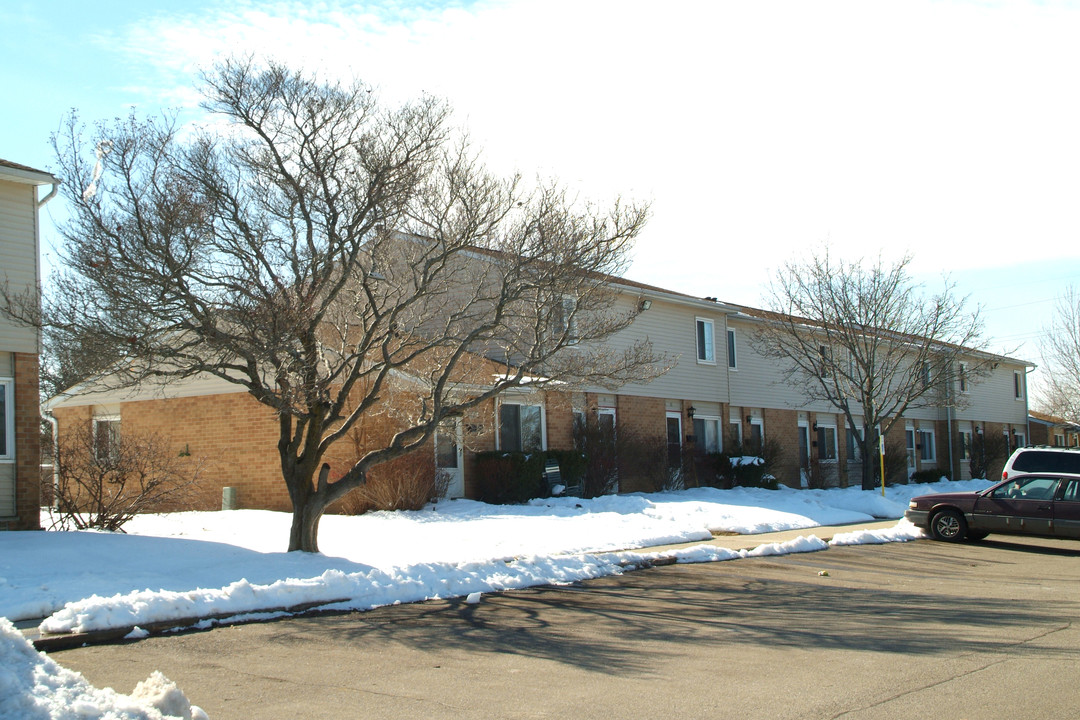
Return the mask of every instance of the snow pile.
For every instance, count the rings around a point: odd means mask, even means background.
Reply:
[[[917,539],[925,538],[926,534],[922,530],[906,520],[901,520],[895,527],[878,530],[862,530],[836,534],[828,544],[834,546],[874,544],[881,544],[893,542],[904,542]]]
[[[18,718],[22,720],[72,720],[101,717],[119,720],[207,720],[207,715],[199,707],[193,706],[177,686],[157,671],[139,685],[129,697],[108,688],[96,689],[80,674],[62,667],[42,653],[38,653],[16,628],[6,618],[0,618],[0,718]]]

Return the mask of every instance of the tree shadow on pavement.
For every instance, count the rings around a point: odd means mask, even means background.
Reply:
[[[872,554],[847,554],[841,563],[835,552],[651,569],[574,585],[485,595],[479,604],[468,604],[462,599],[438,601],[324,618],[304,631],[325,634],[324,641],[357,644],[376,639],[442,653],[487,652],[543,658],[587,671],[648,674],[658,653],[677,657],[682,643],[696,643],[718,648],[737,643],[773,647],[900,653],[916,657],[969,652],[1026,652],[1016,635],[1031,636],[1023,627],[1044,626],[1047,631],[1067,624],[1060,607],[1051,602],[1027,601],[1020,608],[1015,600],[989,591],[972,593],[969,586],[988,582],[970,572],[944,549],[929,548],[895,564],[886,578],[875,567]],[[1006,557],[979,563],[1005,574],[1019,560]],[[1037,653],[1074,653],[1072,648],[1049,648],[1041,644]],[[817,567],[834,567],[828,576],[819,576]],[[933,592],[918,590],[935,582]],[[647,642],[649,654],[640,652]]]

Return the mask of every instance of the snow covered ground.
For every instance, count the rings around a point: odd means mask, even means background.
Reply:
[[[986,488],[985,481],[890,487],[885,495],[853,489],[771,491],[745,488],[723,491],[707,488],[665,493],[540,500],[524,506],[491,506],[467,500],[445,501],[422,511],[323,517],[320,535],[321,554],[284,553],[290,519],[289,514],[249,510],[140,516],[126,526],[128,534],[85,532],[0,533],[0,614],[10,619],[43,618],[42,631],[55,632],[97,630],[283,608],[305,603],[341,601],[337,606],[364,609],[386,604],[579,580],[618,572],[655,555],[625,551],[659,545],[709,540],[714,532],[758,533],[901,517],[910,497],[928,492]],[[919,536],[917,530],[903,523],[891,533],[834,539],[834,543],[878,542]],[[683,561],[728,559],[720,547],[684,556]],[[794,550],[822,549],[801,544]]]
[[[358,517],[328,516],[322,520],[319,555],[282,552],[291,519],[287,514],[252,510],[139,516],[126,527],[128,534],[85,532],[0,532],[0,653],[0,718],[206,718],[173,684],[156,672],[129,696],[97,688],[34,650],[8,620],[40,617],[44,633],[132,628],[129,638],[146,636],[145,624],[201,625],[271,616],[303,603],[329,603],[332,608],[360,609],[440,597],[465,597],[475,603],[486,592],[601,577],[669,557],[678,562],[706,562],[827,549],[828,545],[810,532],[784,543],[765,543],[749,551],[700,544],[664,552],[634,551],[652,546],[709,540],[714,533],[753,534],[901,517],[910,497],[933,492],[983,489],[986,481],[888,487],[886,494],[850,489],[818,490],[699,489],[677,492],[603,497],[592,500],[565,498],[537,501],[525,506],[490,506],[466,500],[443,502],[419,512],[373,513]],[[829,544],[844,545],[904,541],[922,536],[919,530],[902,520],[894,528],[837,534]]]

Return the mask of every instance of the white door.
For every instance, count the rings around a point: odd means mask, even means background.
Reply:
[[[464,498],[463,452],[462,445],[462,430],[460,418],[454,418],[443,422],[437,430],[435,436],[435,444],[436,464],[439,471],[448,475],[450,479],[446,494],[446,498]]]
[[[905,434],[907,454],[908,478],[916,471],[916,437],[914,428],[906,428]]]

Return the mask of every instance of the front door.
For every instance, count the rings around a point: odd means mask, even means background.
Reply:
[[[909,428],[905,430],[905,436],[907,455],[907,477],[910,478],[913,473],[916,472],[916,437],[914,428]]]
[[[674,469],[681,468],[682,452],[682,441],[681,414],[677,412],[666,412],[666,422],[668,453],[668,467]]]
[[[439,472],[449,478],[446,493],[446,498],[464,498],[464,484],[462,438],[461,422],[459,418],[444,420],[437,430],[435,436],[435,443],[436,465]]]

